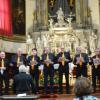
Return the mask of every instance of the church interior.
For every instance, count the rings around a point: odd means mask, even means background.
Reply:
[[[32,66],[29,58],[34,56],[34,52],[36,52],[40,59],[39,66],[37,63],[39,62],[34,58],[32,64],[39,67],[38,69],[39,79],[38,77],[39,82],[38,93],[35,93],[35,95],[39,97],[38,100],[82,100],[80,99],[72,99],[75,97],[74,88],[75,83],[77,78],[78,70],[78,61],[74,61],[79,59],[75,58],[77,54],[77,46],[79,51],[82,51],[82,57],[80,56],[78,57],[82,58],[82,64],[84,64],[86,59],[86,64],[87,65],[83,65],[84,68],[83,70],[84,72],[80,72],[81,73],[80,77],[88,77],[87,78],[90,80],[94,90],[91,94],[99,99],[81,99],[84,100],[98,100],[100,99],[100,89],[99,91],[100,86],[100,65],[100,53],[98,57],[96,55],[98,51],[99,49],[100,51],[100,0],[0,0],[0,80],[1,81],[3,78],[2,70],[1,66],[2,67],[5,67],[6,65],[2,63],[2,53],[6,54],[5,55],[5,58],[8,60],[9,64],[7,68],[3,70],[5,72],[6,69],[8,70],[7,73],[9,80],[9,89],[9,93],[8,97],[14,95],[12,86],[13,86],[14,77],[13,70],[15,70],[13,67],[14,67],[17,62],[12,63],[13,61],[17,59],[18,58],[13,58],[12,56],[17,54],[19,50],[25,58],[25,65],[28,66]],[[48,59],[44,57],[43,59],[43,53],[45,56],[45,51],[49,52],[48,48],[49,48],[51,53],[49,55],[49,61],[46,62],[47,65],[53,65],[54,69],[54,74],[53,78],[54,86],[54,92],[45,94],[45,85],[49,84],[48,87],[49,87],[47,91],[51,92],[52,86],[52,75],[47,79],[51,82],[45,83],[47,78],[45,77],[49,72],[47,68],[46,71],[46,75],[44,70],[45,68],[45,60],[47,60]],[[64,62],[67,63],[66,66],[69,66],[66,72],[62,73],[62,82],[60,85],[60,73],[59,68],[61,63],[59,55],[63,48],[65,49],[64,53],[65,55],[62,54],[62,60],[64,57]],[[5,79],[3,84],[0,82],[0,91],[1,91],[5,92],[4,91],[5,86],[6,88]],[[70,91],[71,92],[66,94],[66,88],[68,88],[68,81],[69,83]],[[63,91],[59,91],[60,87],[59,87],[62,83]],[[53,63],[52,59],[52,53],[55,57]],[[85,68],[84,66],[87,66],[86,70],[87,72],[86,76],[85,76]],[[94,66],[97,66],[97,69],[93,70]],[[32,99],[25,99],[26,100],[35,100],[31,98]],[[94,56],[96,56],[96,60],[94,60]],[[0,99],[1,100],[9,100],[7,99]],[[2,87],[4,89],[2,90],[1,89]],[[31,96],[34,95],[34,94],[31,94]],[[0,96],[2,96],[0,92]],[[24,99],[20,99],[20,100],[24,100]],[[81,67],[80,63],[80,61],[79,64]],[[68,53],[69,55],[66,54]],[[29,60],[30,62],[27,61]],[[96,63],[97,65],[94,64]],[[18,65],[17,68],[18,70]],[[10,99],[13,100],[15,99]]]

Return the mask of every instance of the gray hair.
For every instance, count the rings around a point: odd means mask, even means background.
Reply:
[[[93,90],[91,83],[89,79],[85,77],[78,77],[76,80],[74,88],[74,92],[77,97],[79,97],[91,94]]]
[[[19,72],[26,72],[27,70],[25,65],[20,65],[19,68]]]

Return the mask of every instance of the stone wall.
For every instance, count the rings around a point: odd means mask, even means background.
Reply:
[[[0,51],[2,51],[2,50],[6,52],[12,53],[16,53],[18,48],[21,48],[22,49],[22,53],[26,54],[24,53],[26,53],[26,43],[20,43],[7,41],[0,39]]]

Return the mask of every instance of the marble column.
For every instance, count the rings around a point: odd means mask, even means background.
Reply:
[[[75,1],[76,7],[76,24],[77,22],[78,26],[83,26],[81,27],[87,26],[88,17],[87,12],[88,14],[88,0],[77,0]]]
[[[91,0],[89,0],[89,6],[91,11],[92,23],[93,29],[97,29],[98,33],[97,31],[97,39],[98,43],[97,41],[97,47],[100,47],[100,0],[92,0],[92,3]]]
[[[76,21],[77,25],[79,25],[80,26],[82,22],[81,21],[81,8],[80,10],[81,6],[80,4],[81,4],[80,0],[76,0],[75,2],[76,6]]]
[[[82,20],[83,26],[87,26],[88,22],[88,0],[83,0],[83,22]]]
[[[36,23],[34,24],[38,24],[36,26],[38,26],[40,29],[45,28],[48,26],[48,10],[47,1],[49,0],[36,0],[36,13],[35,14],[36,18],[35,19]],[[38,27],[34,28],[36,29]]]
[[[48,25],[48,0],[44,0],[44,2],[41,0],[41,11],[42,17],[41,15],[42,19],[41,17],[42,25],[45,29]]]
[[[34,14],[34,10],[35,4],[34,0],[25,0],[25,8],[26,14],[25,12],[26,16],[25,14],[26,18],[26,22],[25,20],[26,24],[26,36],[28,32],[29,33],[33,32],[33,28]]]
[[[97,29],[97,26],[99,29],[100,21],[100,9],[99,0],[92,0],[92,3],[91,0],[89,0],[89,7],[91,11],[91,14],[93,27]]]

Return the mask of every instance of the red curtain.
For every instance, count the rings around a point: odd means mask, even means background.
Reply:
[[[11,36],[12,34],[12,21],[11,18],[12,20],[11,15],[11,0],[0,0],[0,35],[5,36]]]

